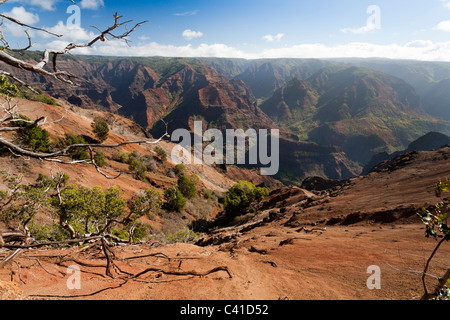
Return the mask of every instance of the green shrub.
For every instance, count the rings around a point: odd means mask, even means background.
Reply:
[[[26,99],[32,101],[36,101],[51,105],[59,106],[55,99],[45,94],[44,95],[40,89],[34,89],[38,93],[33,92],[28,88],[23,85],[20,89],[14,84],[10,82],[9,78],[5,75],[1,74],[0,77],[0,93],[12,97],[18,97]]]
[[[162,198],[162,194],[158,191],[147,189],[149,190],[142,191],[138,194],[133,197],[130,204],[130,209],[135,218],[139,218],[146,214],[150,219],[151,212],[156,211],[158,213],[163,203]]]
[[[148,237],[151,226],[139,221],[131,223],[122,228],[112,228],[112,234],[117,237],[125,241],[130,241],[130,236],[133,243],[134,242],[139,242],[143,240]]]
[[[96,152],[94,156],[94,160],[96,164],[100,167],[102,167],[106,165],[106,160],[105,162],[104,154],[101,152]]]
[[[196,185],[200,182],[200,178],[197,176],[199,175],[193,174],[191,175],[190,176],[190,180]]]
[[[197,233],[187,228],[184,228],[166,237],[169,242],[174,243],[185,243],[197,240],[199,236]]]
[[[59,173],[55,175],[56,176],[51,178],[46,175],[39,173],[37,178],[36,181],[35,187],[39,187],[47,189],[48,188],[54,188],[58,184],[61,186],[65,186],[67,182],[68,182],[70,178],[68,174],[64,173]]]
[[[17,121],[15,125],[24,129],[18,132],[19,136],[23,142],[29,146],[33,151],[38,152],[48,152],[50,143],[48,131],[39,127],[33,126],[33,123],[25,122],[31,120],[27,117],[22,115],[19,117],[25,121]]]
[[[18,97],[21,96],[21,92],[20,91],[16,85],[10,82],[9,78],[5,75],[1,74],[0,77],[0,93],[2,93],[2,94],[14,97]]]
[[[144,223],[140,221],[127,225],[126,229],[130,238],[130,235],[133,242],[138,242],[143,240],[148,237],[151,227],[149,224]]]
[[[154,149],[154,150],[160,159],[162,161],[166,161],[167,159],[167,154],[165,150],[159,146],[156,146]]]
[[[101,119],[97,118],[95,118],[91,124],[92,130],[96,137],[101,143],[105,141],[108,137],[109,133],[109,127],[107,122]]]
[[[178,188],[183,195],[185,197],[188,199],[192,199],[196,194],[196,189],[195,185],[185,173],[182,173],[179,177],[177,182]]]
[[[112,228],[112,234],[117,237],[125,241],[129,241],[128,233],[126,229],[122,228]]]
[[[27,93],[22,96],[27,99],[33,101],[41,102],[49,105],[60,106],[56,101],[55,99],[47,95],[43,94],[37,94],[39,95],[33,94],[29,94]]]
[[[129,170],[133,172],[133,175],[135,179],[141,180],[145,181],[147,178],[146,174],[147,172],[147,166],[143,163],[137,158],[133,156],[129,158]]]
[[[43,226],[33,223],[31,223],[29,227],[30,234],[35,240],[40,241],[62,241],[70,239],[70,234],[64,229],[59,225],[51,225],[53,226],[43,225]]]
[[[177,176],[181,175],[181,174],[186,172],[186,167],[185,165],[181,163],[182,164],[177,164],[174,169]]]
[[[131,155],[131,153],[124,151],[120,151],[114,156],[114,160],[121,163],[128,163]]]
[[[152,156],[148,154],[149,155],[142,156],[139,152],[135,151],[131,153],[123,151],[119,151],[114,157],[114,160],[119,162],[128,164],[130,170],[133,174],[136,179],[145,181],[147,178],[146,174],[148,170],[153,172],[157,170],[157,166],[155,161]]]
[[[269,194],[266,188],[257,187],[250,182],[246,181],[241,181],[229,189],[225,196],[223,200],[224,207],[227,213],[234,214],[238,214],[242,211],[250,207],[251,203],[255,201],[260,201]]]
[[[65,148],[71,145],[78,144],[86,144],[86,142],[84,138],[80,136],[76,135],[72,133],[66,133],[64,139],[59,138],[59,147],[64,148]],[[74,153],[71,157],[75,160],[85,160],[90,159],[89,155],[87,152],[85,147],[75,147],[70,150],[70,153]]]
[[[81,234],[95,232],[107,225],[109,221],[116,220],[124,214],[126,207],[126,201],[120,196],[121,190],[112,186],[104,192],[101,187],[94,187],[91,189],[74,185],[70,185],[61,189],[59,196],[52,198],[51,202],[60,221],[65,222],[65,225],[71,225],[76,232]]]
[[[166,200],[165,207],[170,211],[177,211],[179,212],[184,209],[185,205],[186,205],[186,201],[183,195],[178,188],[179,187],[171,187],[173,188],[166,189],[164,193],[164,199]]]

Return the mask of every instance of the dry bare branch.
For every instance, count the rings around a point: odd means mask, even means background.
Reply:
[[[162,273],[168,275],[175,275],[179,276],[188,275],[194,276],[201,277],[208,275],[215,272],[224,271],[228,274],[229,278],[233,278],[227,266],[219,266],[205,272],[189,271],[177,271],[165,270],[160,268],[156,268],[154,267],[148,268],[143,271],[138,273],[131,277],[130,278],[130,279],[134,279],[139,277],[149,272],[155,272]]]
[[[81,152],[79,151],[75,152],[71,151],[77,148],[83,148],[84,150],[90,147],[101,148],[117,148],[125,145],[134,144],[139,144],[137,145],[146,144],[156,144],[163,140],[167,136],[169,136],[167,132],[158,139],[153,141],[145,140],[132,141],[128,141],[116,144],[73,144],[61,150],[55,152],[49,153],[43,153],[30,151],[18,146],[15,144],[3,138],[0,138],[0,145],[2,145],[21,155],[26,156],[33,158],[62,163],[67,163],[71,164],[80,163],[86,163],[86,160],[73,161],[69,162],[65,162],[62,160],[56,158],[58,157],[71,156]],[[4,131],[17,131],[18,128],[8,128],[6,127]]]

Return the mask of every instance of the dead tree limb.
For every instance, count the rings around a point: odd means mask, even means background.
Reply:
[[[117,35],[112,32],[117,29],[133,21],[119,22],[122,17],[116,13],[113,15],[114,21],[113,25],[103,30],[103,31],[96,27],[93,27],[101,33],[99,35],[87,43],[79,44],[71,43],[61,50],[54,50],[46,49],[43,54],[41,61],[35,64],[18,59],[6,52],[7,50],[0,51],[0,60],[13,67],[16,68],[25,70],[51,77],[68,84],[74,85],[72,79],[79,78],[78,76],[65,71],[59,71],[57,67],[57,56],[66,54],[75,49],[80,48],[92,47],[95,43],[112,39],[123,40],[129,42],[128,36],[137,28],[149,21],[143,21],[136,24],[129,30]],[[56,34],[44,29],[27,25],[16,19],[0,13],[1,18],[6,19],[17,25],[40,31],[45,32],[56,37],[62,37],[62,35]],[[44,69],[50,61],[50,58],[52,61],[52,71],[48,71]],[[14,51],[25,51],[31,47],[31,40],[29,36],[29,45],[25,48],[19,49]],[[10,49],[9,45],[2,35],[2,39],[7,49]]]
[[[0,269],[2,269],[7,263],[11,261],[19,254],[23,251],[22,249],[18,249],[16,250],[2,261],[0,265]]]
[[[123,282],[115,287],[107,287],[90,293],[77,295],[68,296],[66,295],[30,295],[30,297],[43,298],[64,298],[68,299],[89,297],[96,295],[105,291],[112,290],[120,288],[128,282],[127,280],[121,279]]]
[[[229,278],[233,278],[227,266],[219,266],[205,272],[189,271],[172,271],[154,267],[148,268],[143,271],[138,273],[128,279],[134,279],[139,277],[147,273],[152,272],[157,272],[162,273],[168,275],[174,275],[178,276],[189,275],[193,276],[202,277],[210,274],[215,272],[224,271],[228,274]]]
[[[49,242],[45,242],[33,244],[19,245],[9,245],[5,244],[4,246],[5,248],[14,249],[29,249],[42,247],[51,246],[74,243],[82,243],[91,240],[97,240],[102,238],[102,236],[90,236],[92,237],[88,237],[57,241]]]
[[[52,273],[45,269],[40,261],[37,257],[27,257],[31,260],[36,260],[41,268],[47,273],[53,276],[58,277],[58,276]]]
[[[142,145],[142,144],[151,145],[160,143],[165,137],[169,137],[167,126],[166,123],[166,132],[159,138],[153,141],[147,140],[126,141],[116,144],[100,144],[96,143],[88,144],[74,144],[70,145],[65,148],[55,152],[47,153],[36,152],[25,149],[1,137],[0,138],[0,146],[2,145],[10,150],[14,154],[17,156],[23,156],[51,162],[55,162],[65,164],[74,164],[79,163],[94,164],[98,172],[105,176],[108,179],[118,179],[122,174],[122,172],[113,177],[109,176],[101,171],[93,159],[93,156],[91,152],[91,159],[85,160],[65,161],[58,158],[61,157],[69,157],[82,152],[87,149],[96,148],[116,148],[127,145],[133,144]],[[24,128],[16,128],[0,127],[0,131],[11,131],[24,130]],[[36,124],[44,118],[42,117],[32,123]],[[78,148],[84,150],[76,151],[72,151]]]

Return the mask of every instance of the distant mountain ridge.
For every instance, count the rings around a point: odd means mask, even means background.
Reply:
[[[372,158],[364,168],[362,172],[363,175],[366,175],[373,171],[378,169],[379,167],[383,167],[386,162],[395,158],[403,154],[415,151],[430,151],[441,148],[441,147],[450,146],[450,137],[444,134],[437,132],[430,132],[410,143],[405,150],[395,152],[391,154],[384,152],[374,155]]]
[[[18,76],[29,82],[38,84],[51,95],[66,100],[75,105],[87,108],[103,109],[117,113],[133,120],[147,130],[154,136],[160,136],[166,128],[161,119],[167,123],[170,135],[175,129],[185,128],[192,131],[194,120],[202,121],[204,130],[211,128],[224,129],[279,129],[281,134],[280,139],[280,171],[277,176],[282,182],[300,184],[304,178],[312,174],[325,176],[337,179],[352,177],[361,169],[352,163],[339,148],[332,146],[320,146],[312,142],[299,142],[296,136],[287,129],[279,126],[268,117],[256,104],[256,100],[251,91],[243,81],[226,77],[210,66],[200,60],[192,59],[165,59],[161,58],[145,59],[106,58],[98,57],[83,57],[77,60],[67,59],[61,60],[61,67],[87,80],[78,87],[68,87],[52,79],[44,79],[24,72]]]
[[[446,100],[445,80],[447,75],[447,64],[436,64],[372,60],[268,59],[254,60],[211,58],[115,57],[80,56],[76,57],[61,57],[60,67],[86,80],[76,87],[68,87],[60,82],[23,71],[16,76],[29,83],[35,84],[54,97],[64,99],[80,107],[114,112],[132,119],[154,135],[160,134],[164,127],[160,119],[164,119],[172,131],[178,128],[192,129],[193,121],[202,120],[205,128],[255,128],[279,128],[282,134],[281,151],[282,166],[279,177],[285,182],[300,184],[305,177],[313,175],[336,179],[347,178],[360,172],[374,154],[385,151],[390,153],[403,149],[413,140],[429,131],[438,131],[450,134],[450,126],[448,122],[434,118],[423,111],[434,109],[441,110],[441,102]],[[437,107],[426,105],[416,89],[426,82],[428,87],[421,91],[423,95],[440,81],[442,86],[434,100]],[[22,57],[36,61],[41,57],[39,52],[28,52]],[[414,77],[414,69],[424,73]],[[379,69],[388,69],[389,73],[382,73]]]
[[[294,79],[275,91],[274,95],[261,104],[260,108],[281,126],[285,126],[298,135],[301,140],[313,141],[321,145],[333,145],[341,147],[350,159],[364,165],[375,154],[384,150],[392,152],[399,149],[403,149],[410,141],[429,131],[442,129],[446,132],[450,132],[450,123],[443,121],[439,121],[424,113],[421,107],[420,98],[412,87],[402,80],[389,75],[366,68],[351,66],[330,66],[322,69],[306,80]]]

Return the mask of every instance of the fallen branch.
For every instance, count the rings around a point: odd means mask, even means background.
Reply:
[[[115,287],[109,287],[101,289],[91,293],[85,294],[68,296],[66,295],[30,295],[30,297],[43,298],[77,298],[90,297],[98,294],[108,290],[112,290],[120,288],[128,282],[127,280],[124,280],[124,282]]]
[[[0,265],[0,269],[4,267],[7,263],[13,260],[16,256],[22,252],[22,249],[18,249],[15,251],[3,260],[1,264]]]
[[[52,246],[64,244],[77,243],[82,243],[91,240],[97,240],[102,238],[102,236],[90,236],[92,237],[79,238],[66,240],[49,242],[38,243],[34,244],[20,245],[4,245],[5,248],[14,249],[29,249],[43,247],[48,246]]]
[[[133,256],[129,257],[121,258],[122,261],[136,259],[144,258],[149,257],[155,257],[159,256],[165,258],[169,261],[174,258],[171,258],[165,254],[163,253],[157,252],[159,253],[154,253],[137,256]]]
[[[232,278],[232,276],[228,269],[228,267],[224,266],[220,266],[212,269],[203,273],[195,271],[171,271],[153,267],[143,270],[145,271],[140,272],[129,278],[130,279],[134,279],[139,277],[147,273],[151,272],[155,272],[162,273],[168,275],[173,275],[180,276],[189,275],[193,276],[202,277],[210,274],[215,272],[224,271],[228,274],[229,278]]]
[[[69,146],[64,149],[55,152],[49,153],[42,153],[30,151],[22,148],[9,141],[3,138],[0,138],[0,144],[14,151],[19,154],[33,158],[36,158],[49,161],[62,162],[61,160],[51,159],[63,156],[68,156],[75,155],[70,151],[76,148],[84,148],[86,149],[90,147],[99,148],[117,148],[125,145],[134,144],[139,144],[137,145],[146,144],[157,144],[165,137],[169,135],[166,132],[162,137],[154,141],[143,140],[122,142],[122,143],[106,145],[108,144],[74,144]],[[80,151],[76,152],[80,154]]]
[[[31,260],[36,260],[41,268],[47,273],[53,276],[58,277],[58,276],[52,273],[45,269],[38,258],[32,257],[27,257]]]

